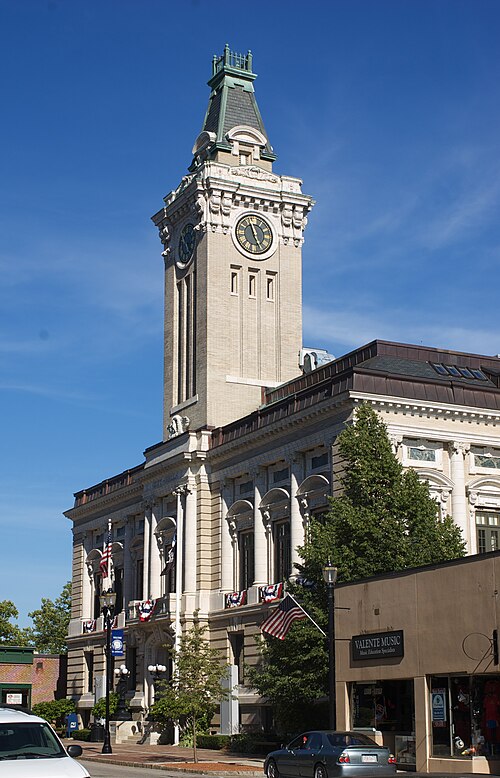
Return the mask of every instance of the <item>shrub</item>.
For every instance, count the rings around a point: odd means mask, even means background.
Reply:
[[[76,740],[85,741],[90,741],[91,733],[91,729],[81,729],[79,730],[73,730],[70,734],[71,738]]]
[[[231,753],[252,754],[266,755],[270,751],[279,748],[280,744],[273,740],[266,740],[262,733],[243,733],[245,734],[234,735],[230,737],[228,749]]]
[[[197,743],[198,747],[207,749],[220,750],[225,748],[229,745],[230,739],[230,735],[221,735],[199,734],[197,737]]]
[[[94,719],[101,719],[105,718],[106,699],[102,696],[95,704],[91,709],[91,713],[94,717]],[[111,720],[116,713],[118,706],[119,696],[116,692],[110,692],[109,697],[109,712]]]

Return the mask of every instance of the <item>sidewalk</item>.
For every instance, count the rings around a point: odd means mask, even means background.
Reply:
[[[198,763],[193,763],[193,749],[164,745],[143,745],[131,743],[123,744],[112,744],[112,754],[102,754],[102,743],[94,743],[71,740],[65,740],[65,746],[71,743],[81,745],[83,753],[80,759],[88,761],[97,761],[126,766],[145,767],[179,771],[181,773],[214,774],[231,776],[238,775],[263,777],[263,757],[242,756],[229,754],[216,750],[197,749]]]

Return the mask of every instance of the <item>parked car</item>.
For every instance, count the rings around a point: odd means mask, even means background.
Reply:
[[[302,734],[291,741],[287,746],[267,754],[264,767],[267,778],[329,778],[335,776],[358,778],[370,776],[388,776],[396,773],[396,760],[387,747],[377,745],[372,739],[359,732],[319,731],[311,731]]]
[[[70,745],[66,750],[50,725],[43,719],[24,711],[0,705],[0,777],[13,778],[90,778],[88,771],[72,758],[82,755],[82,747],[76,744]]]

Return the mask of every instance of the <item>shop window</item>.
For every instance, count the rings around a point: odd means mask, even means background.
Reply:
[[[431,677],[430,698],[432,729],[432,756],[460,757],[480,755],[495,758],[500,755],[500,678],[496,675],[433,677]]]
[[[254,583],[254,535],[253,531],[243,532],[239,533],[238,541],[239,545],[239,566],[240,570],[239,585],[240,590],[248,589]]]
[[[352,728],[372,728],[384,732],[391,732],[408,735],[414,733],[414,717],[413,684],[409,679],[401,681],[379,681],[368,684],[354,683],[352,689]]]
[[[286,580],[291,576],[291,550],[290,521],[276,523],[274,526],[274,546],[275,552],[274,581],[276,583]]]

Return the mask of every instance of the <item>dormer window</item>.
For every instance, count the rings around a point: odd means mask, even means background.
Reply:
[[[260,160],[261,152],[265,149],[267,142],[266,137],[258,130],[252,127],[243,125],[234,127],[227,133],[226,138],[231,147],[231,153],[239,158],[239,165],[248,165]]]

